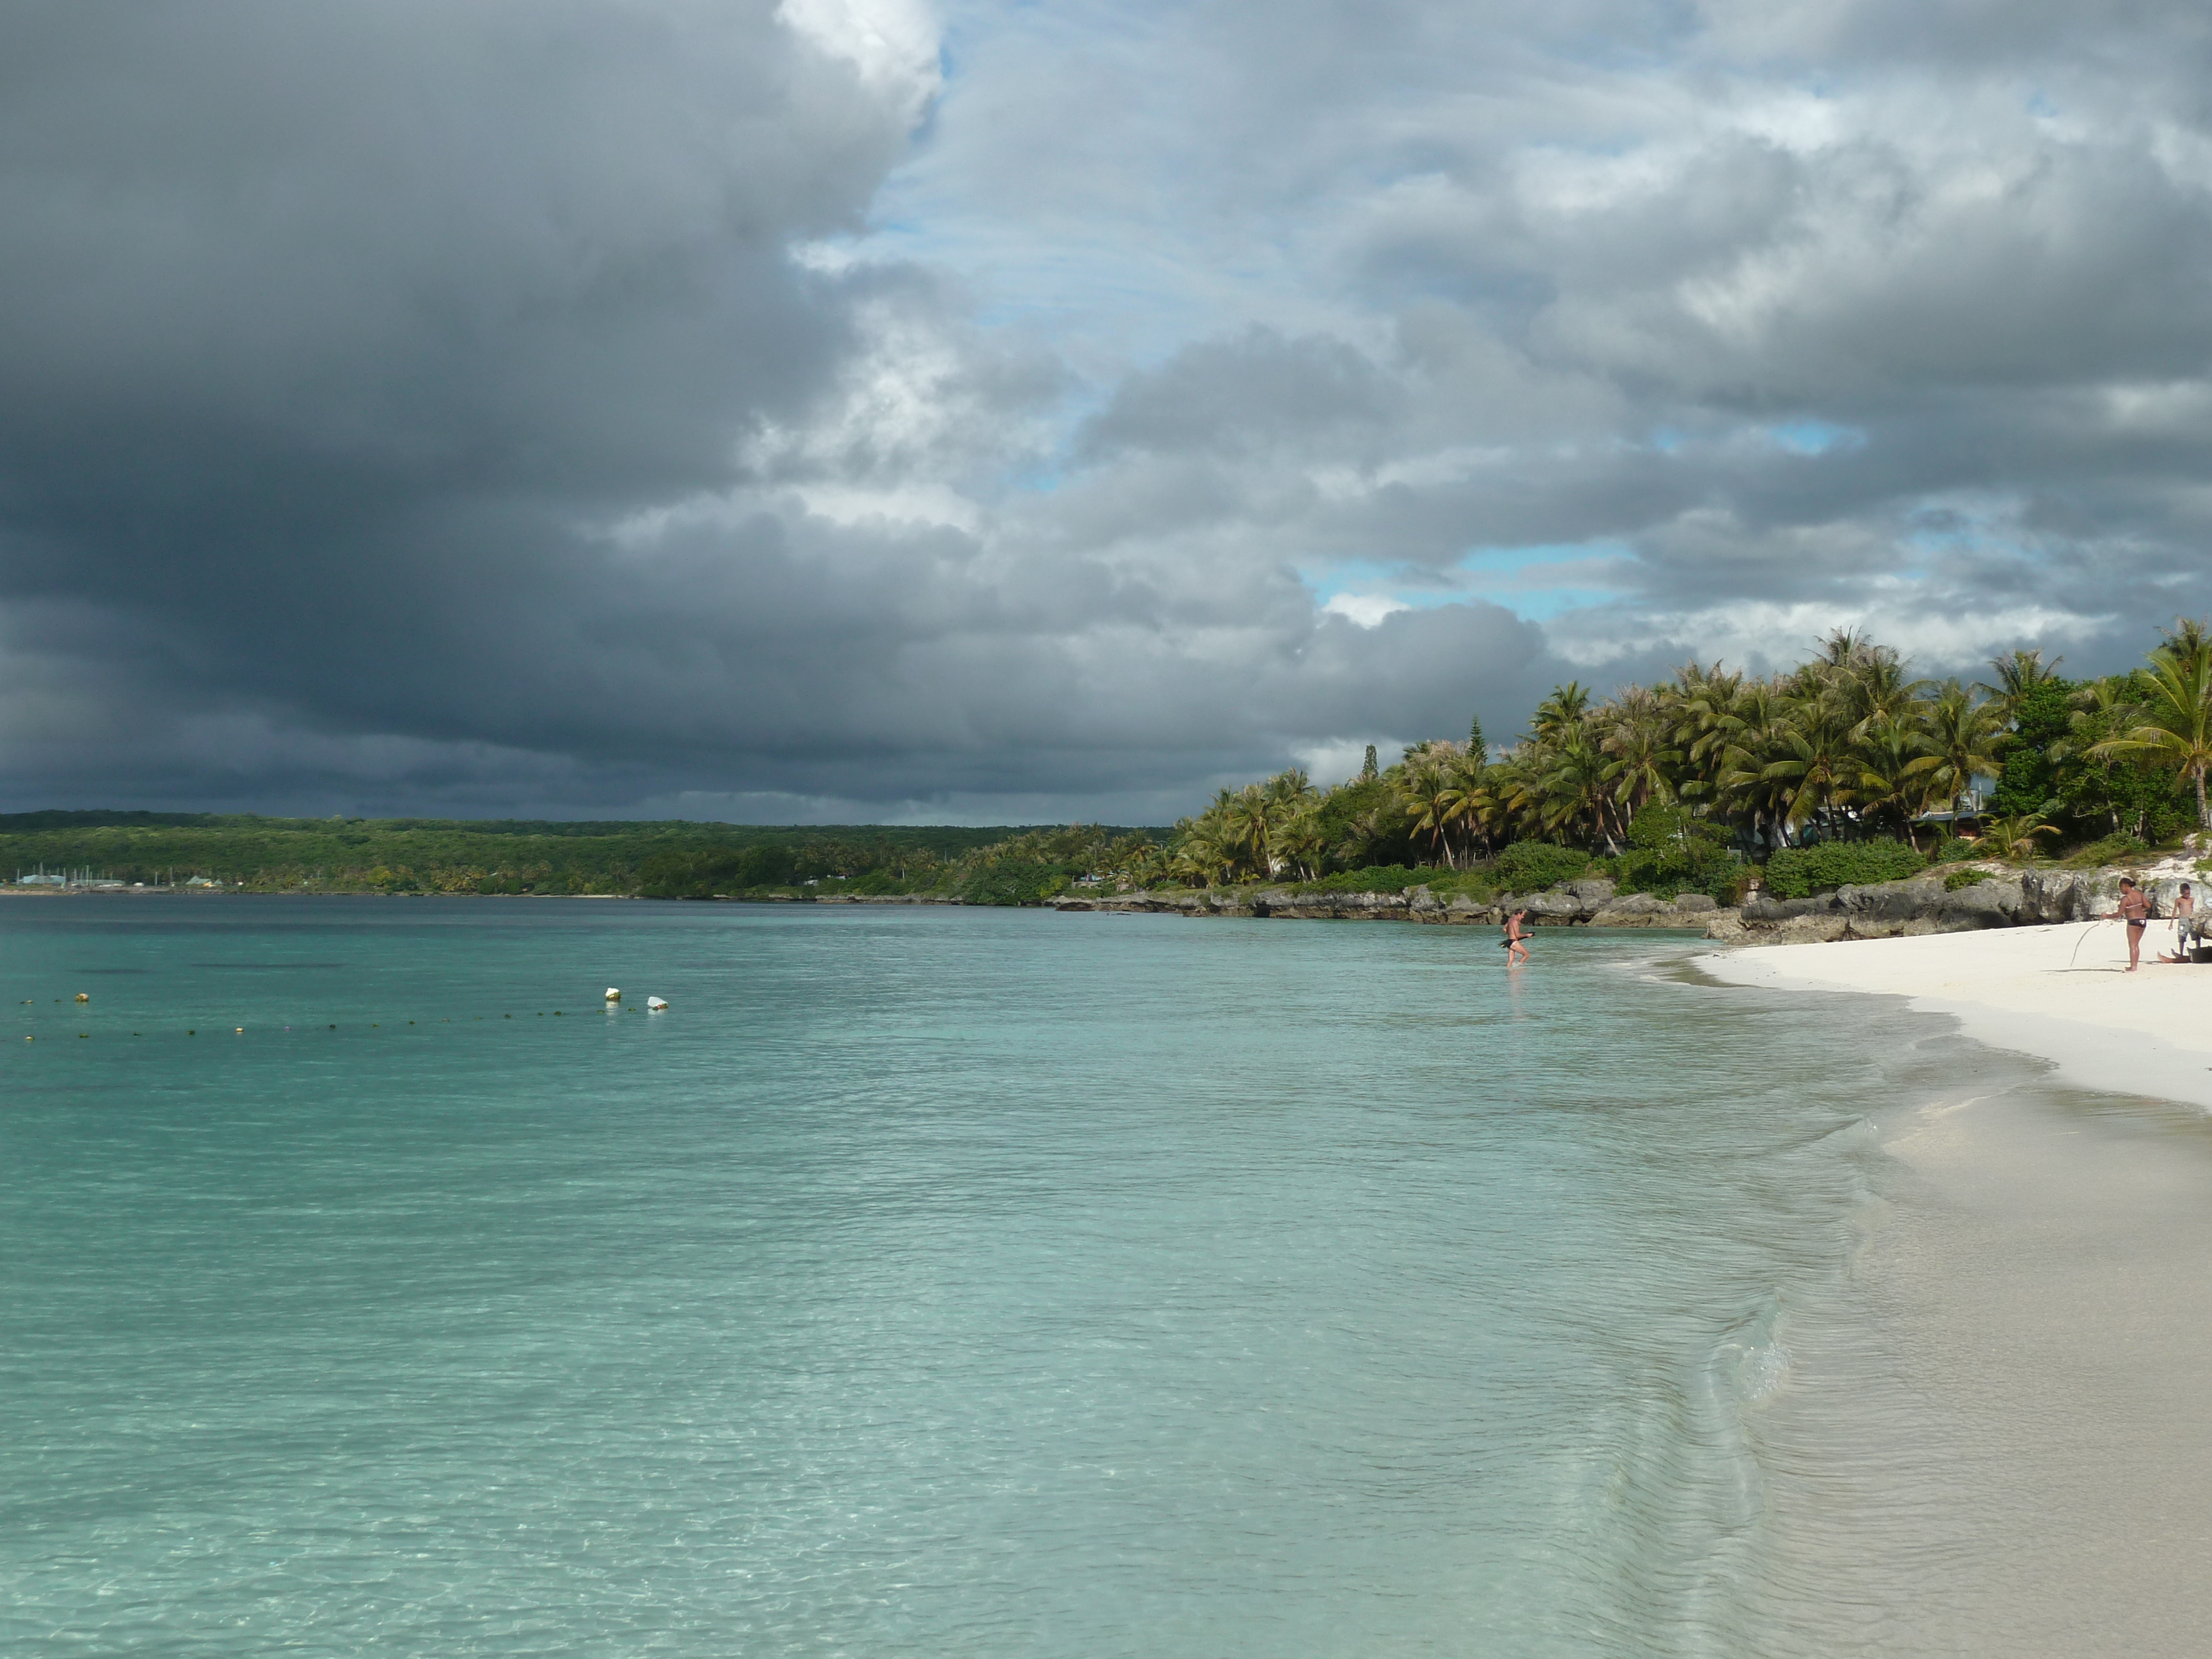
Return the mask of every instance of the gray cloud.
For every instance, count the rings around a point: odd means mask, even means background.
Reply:
[[[2212,136],[2201,97],[2208,32],[2190,8],[1876,3],[1484,5],[950,6],[943,86],[929,22],[902,0],[582,0],[303,8],[261,0],[155,8],[0,3],[0,774],[13,803],[1018,818],[1172,815],[1231,777],[1465,726],[1509,734],[1555,678],[1616,683],[1692,654],[1786,661],[1837,622],[1869,623],[1943,670],[2027,642],[2116,666],[2164,619],[2212,605],[2203,476],[2212,456]]]

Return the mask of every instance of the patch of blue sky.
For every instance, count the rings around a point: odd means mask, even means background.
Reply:
[[[1581,544],[1479,548],[1464,554],[1455,567],[1468,593],[1506,607],[1528,620],[1543,621],[1571,610],[1617,598],[1625,568],[1635,563],[1634,551],[1623,542],[1603,539]]]
[[[1623,568],[1634,561],[1632,550],[1623,542],[1604,540],[1583,544],[1472,549],[1442,573],[1370,561],[1347,561],[1297,573],[1321,607],[1369,625],[1397,609],[1426,609],[1479,599],[1500,605],[1527,620],[1541,622],[1569,611],[1613,600],[1623,586]]]
[[[1469,595],[1455,586],[1423,586],[1415,574],[1404,566],[1370,561],[1344,561],[1317,569],[1298,569],[1299,578],[1323,609],[1336,608],[1346,614],[1361,615],[1362,603],[1370,601],[1389,609],[1427,609],[1464,601]]]
[[[1863,447],[1868,439],[1863,429],[1813,418],[1804,418],[1765,428],[1765,436],[1776,447],[1795,455],[1814,457],[1841,450],[1854,450]]]
[[[1921,501],[1906,512],[1894,544],[1901,552],[1917,556],[1917,562],[1891,572],[1895,580],[1907,583],[1925,581],[1937,567],[1962,556],[1993,557],[2027,567],[2039,558],[2039,547],[2020,530],[2022,503],[2015,497],[1996,492],[1959,492]]]
[[[1651,451],[1674,457],[1693,449],[1752,443],[1808,459],[1862,448],[1869,440],[1861,428],[1808,416],[1761,427],[1710,429],[1701,434],[1665,425],[1650,429],[1644,441]]]

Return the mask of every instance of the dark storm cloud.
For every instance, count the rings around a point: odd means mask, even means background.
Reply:
[[[994,817],[1161,811],[1290,758],[1349,768],[1361,744],[1462,731],[1469,711],[1505,736],[1553,679],[1637,678],[1691,654],[1784,661],[1837,623],[1869,623],[1937,668],[2039,642],[2086,667],[2124,661],[2158,620],[2212,605],[2203,550],[2212,529],[2212,165],[2203,20],[2184,6],[1917,3],[1437,5],[948,6],[956,70],[940,100],[933,24],[906,0],[40,5],[0,0],[0,703],[13,800],[491,811],[666,810]]]
[[[10,6],[0,90],[0,511],[9,584],[46,651],[103,664],[69,678],[88,737],[119,698],[150,737],[182,709],[211,718],[252,711],[279,728],[467,743],[513,729],[553,757],[593,747],[593,726],[561,729],[589,696],[545,697],[553,654],[577,648],[574,681],[600,678],[588,655],[621,614],[606,601],[616,576],[579,529],[631,507],[728,480],[735,447],[769,421],[801,419],[851,354],[851,288],[793,263],[792,242],[855,224],[919,105],[908,88],[882,89],[781,24],[772,4],[633,6],[571,3],[341,6]],[[20,604],[44,595],[100,617],[61,630]]]

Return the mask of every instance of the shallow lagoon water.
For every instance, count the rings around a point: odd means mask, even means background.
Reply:
[[[0,1639],[10,1653],[1151,1655],[1659,1655],[1867,1650],[1908,1628],[1887,1568],[1939,1526],[1925,1490],[1892,1478],[1936,1443],[1923,1405],[1877,1363],[1881,1334],[1850,1268],[1891,1175],[1871,1114],[1957,1079],[1975,1052],[1882,1004],[1719,991],[1677,976],[1689,939],[1544,933],[1529,969],[1509,975],[1487,931],[943,909],[230,898],[18,901],[0,907]],[[1786,1438],[1797,1347],[1863,1381]]]

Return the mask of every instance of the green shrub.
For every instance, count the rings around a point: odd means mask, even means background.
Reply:
[[[2085,868],[2130,861],[2146,855],[2150,848],[2136,836],[2122,833],[2109,836],[2080,848],[2063,861],[2070,866]]]
[[[1503,891],[1516,893],[1534,892],[1583,874],[1591,862],[1589,854],[1580,850],[1541,842],[1517,842],[1507,847],[1494,862],[1493,873]]]
[[[913,890],[917,883],[902,878],[890,870],[878,869],[867,872],[855,878],[837,883],[840,890],[849,894],[866,896],[877,896],[899,894]]]
[[[1435,896],[1447,899],[1463,895],[1480,902],[1487,902],[1497,896],[1498,889],[1495,873],[1486,869],[1453,872],[1422,872],[1426,884]]]
[[[1629,828],[1629,849],[1619,861],[1620,890],[1672,899],[1684,890],[1704,891],[1720,900],[1740,876],[1741,862],[1729,848],[1721,830],[1678,807],[1654,804],[1639,811]]]
[[[1768,890],[1778,898],[1799,898],[1844,885],[1861,885],[1905,878],[1926,867],[1921,854],[1895,840],[1882,839],[1860,842],[1824,842],[1810,848],[1778,849],[1768,860],[1765,879]]]
[[[1946,891],[1956,891],[1984,883],[1990,878],[1989,872],[1977,869],[1960,869],[1948,872],[1945,876],[1944,887]]]
[[[1008,906],[1043,903],[1067,890],[1073,878],[1062,866],[1036,861],[1006,860],[979,868],[968,876],[957,890],[969,904]]]
[[[795,857],[789,848],[766,844],[742,849],[711,848],[697,851],[672,850],[648,857],[639,868],[638,885],[644,896],[660,898],[702,897],[757,888],[788,885],[795,879]],[[541,882],[539,890],[548,890]]]
[[[1425,874],[1403,866],[1370,866],[1360,869],[1335,872],[1315,883],[1301,884],[1303,890],[1332,892],[1401,892],[1421,881]]]
[[[1939,864],[1963,862],[1987,855],[1972,842],[1955,836],[1946,836],[1940,841],[1932,860]]]

